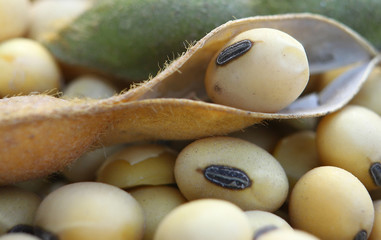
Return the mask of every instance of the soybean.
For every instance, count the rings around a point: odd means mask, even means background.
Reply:
[[[174,171],[176,182],[180,190],[188,200],[193,200],[203,198],[216,198],[228,200],[236,204],[244,210],[258,210],[275,211],[283,204],[287,196],[288,190],[288,184],[287,177],[283,169],[276,159],[266,151],[254,144],[238,138],[228,137],[210,137],[194,141],[183,149],[177,157]]]
[[[128,188],[145,185],[156,185],[171,184],[175,183],[174,170],[175,161],[177,153],[171,149],[163,145],[157,144],[136,144],[134,145],[128,146],[120,150],[108,157],[106,161],[101,165],[97,172],[97,181],[117,186],[121,188]]]
[[[376,113],[362,106],[348,105],[340,110],[324,117],[319,123],[316,134],[317,149],[321,163],[324,165],[330,165],[339,167],[345,169],[355,175],[365,185],[368,190],[372,190],[381,186],[381,149],[379,145],[381,141],[381,117]]]
[[[268,28],[259,28],[246,31],[238,35],[228,42],[221,51],[214,56],[208,66],[205,78],[205,85],[207,93],[211,100],[216,103],[251,111],[266,112],[276,112],[282,109],[291,103],[302,93],[308,82],[309,76],[309,67],[307,58],[303,45],[289,35],[279,30]]]
[[[372,199],[364,185],[351,173],[343,169],[332,166],[321,166],[308,171],[296,184],[291,194],[289,205],[289,210],[291,225],[295,228],[309,232],[324,240],[335,240],[339,239],[346,240],[365,240],[370,233],[374,222],[374,211]]]
[[[120,240],[125,239],[138,240],[142,237],[144,226],[144,214],[142,209],[138,202],[128,193],[116,187],[102,183],[90,182],[77,183],[69,184],[58,189],[46,196],[37,210],[35,221],[35,225],[43,228],[57,235],[60,240],[88,240],[86,239],[99,240],[107,239]]]
[[[145,228],[143,238],[143,240],[149,240],[153,239],[154,234],[159,224],[164,217],[171,211],[178,206],[179,206],[187,201],[177,188],[170,186],[146,186],[142,187],[134,188],[128,192],[139,202],[143,209],[145,217]]]
[[[181,205],[172,210],[160,223],[154,236],[154,240],[177,240],[181,239],[192,240],[206,239],[211,240],[252,240],[252,232],[250,228],[249,222],[243,211],[235,205],[227,201],[216,199],[203,199],[201,200],[195,200]]]
[[[14,226],[20,224],[32,224],[38,207],[41,201],[40,197],[34,193],[20,188],[11,186],[1,187],[0,190],[0,235],[6,232]]]

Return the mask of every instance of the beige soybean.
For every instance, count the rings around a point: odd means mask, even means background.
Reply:
[[[265,233],[266,234],[260,235],[259,237],[252,239],[255,240],[320,240],[317,237],[307,232],[299,230],[285,229],[277,229],[277,230]]]
[[[53,37],[59,30],[66,26],[91,6],[92,1],[88,0],[67,0],[63,1],[59,0],[39,0],[32,3],[30,11],[30,15],[28,37],[39,41],[43,41]]]
[[[235,205],[227,201],[216,199],[203,199],[201,200],[195,200],[181,205],[172,210],[160,223],[154,236],[154,240],[198,240],[202,239],[215,240],[252,240],[252,232],[247,218],[243,211]]]
[[[316,148],[316,133],[313,131],[300,131],[289,135],[281,139],[278,143],[274,150],[273,155],[280,163],[284,169],[287,175],[289,182],[290,188],[290,192],[300,177],[313,168],[319,166],[320,162]]]
[[[371,240],[377,240],[381,239],[381,200],[377,200],[373,202],[375,213],[375,215],[373,227],[370,235],[368,239]]]
[[[279,30],[267,28],[258,28],[243,32],[235,37],[226,44],[221,51],[214,56],[208,66],[205,78],[205,86],[208,95],[213,102],[250,111],[267,112],[276,112],[282,109],[291,103],[302,93],[308,82],[309,76],[309,67],[307,58],[303,45],[289,35]]]
[[[175,174],[176,182],[180,190],[187,199],[191,200],[203,198],[216,198],[228,200],[236,204],[244,210],[258,210],[275,211],[283,204],[287,196],[288,190],[288,184],[287,177],[283,169],[279,163],[271,154],[254,144],[241,139],[229,137],[210,137],[194,141],[183,149],[178,155],[175,166]]]
[[[363,106],[369,109],[370,109],[380,115],[381,115],[381,103],[380,99],[381,89],[381,67],[376,67],[372,72],[355,97],[351,100],[351,104]]]
[[[22,37],[26,31],[28,24],[28,15],[30,8],[30,4],[29,0],[0,0],[0,42],[9,39],[18,37]]]
[[[368,190],[374,189],[381,186],[381,150],[380,146],[381,138],[381,117],[376,113],[362,106],[348,105],[340,110],[324,117],[320,122],[317,129],[316,136],[317,148],[320,160],[323,165],[330,165],[340,167],[352,173],[366,186]]]
[[[259,235],[260,235],[266,232],[281,228],[293,229],[292,228],[283,218],[282,218],[272,213],[265,211],[256,210],[253,210],[249,211],[245,211],[245,213],[249,220],[253,232],[254,240],[258,234]]]
[[[141,239],[143,233],[144,223],[144,216],[142,208],[136,200],[128,193],[116,187],[102,183],[90,182],[83,182],[66,185],[56,190],[44,198],[36,213],[35,224],[57,235],[62,240],[102,240],[107,239],[120,240],[125,239],[136,240]]]
[[[16,187],[10,186],[0,187],[0,234],[3,234],[11,228],[16,225],[21,224],[32,224],[38,207],[41,201],[40,197],[32,192]]]
[[[149,240],[153,239],[154,234],[160,221],[172,210],[176,207],[186,202],[186,200],[177,188],[168,186],[147,186],[143,187],[134,188],[128,192],[139,202],[143,209],[145,217],[145,228],[143,238],[143,240]]]
[[[374,210],[372,201],[368,192],[362,183],[351,173],[343,169],[332,166],[321,166],[313,169],[306,173],[296,184],[291,194],[289,205],[289,211],[291,224],[294,228],[303,230],[313,234],[322,239],[327,240],[335,240],[339,239],[344,240],[365,240],[370,235],[374,220]]]
[[[37,92],[42,93],[55,93],[60,88],[61,80],[61,72],[53,57],[44,46],[37,42],[36,41],[24,38],[17,38],[0,43],[0,97],[18,95],[24,95]]]
[[[7,234],[0,236],[0,240],[41,240],[41,239],[32,235],[24,233],[11,233]]]
[[[177,154],[171,149],[163,145],[153,144],[138,144],[134,145],[128,146],[112,155],[102,164],[97,173],[97,181],[106,183],[117,186],[121,188],[129,188],[144,185],[154,185],[171,184],[175,183],[174,172],[174,167]]]
[[[63,98],[81,98],[102,99],[110,97],[116,94],[117,91],[115,87],[110,84],[107,80],[101,77],[93,75],[84,75],[78,77],[74,79],[64,88],[63,93]]]

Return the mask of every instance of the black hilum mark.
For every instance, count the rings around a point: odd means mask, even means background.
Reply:
[[[373,163],[369,169],[370,174],[374,182],[377,186],[381,186],[381,163],[377,162],[375,163]]]
[[[216,64],[219,65],[223,65],[236,58],[242,55],[251,49],[251,48],[253,44],[254,43],[247,39],[246,40],[242,40],[227,47],[221,51],[216,60]]]
[[[251,181],[247,174],[243,171],[237,168],[229,167],[230,166],[216,165],[211,165],[207,167],[206,167],[203,172],[205,178],[209,181],[217,185],[225,188],[237,190],[241,190],[251,186]]]

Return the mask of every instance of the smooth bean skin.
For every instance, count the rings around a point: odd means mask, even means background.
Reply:
[[[175,183],[174,171],[173,171],[177,154],[175,151],[163,145],[157,144],[136,144],[134,145],[128,146],[116,152],[107,158],[107,159],[100,167],[97,172],[97,181],[117,186],[125,189],[138,186],[149,185],[156,185],[171,184]]]
[[[286,229],[278,229],[264,234],[258,237],[259,238],[254,238],[254,240],[281,240],[279,239],[286,240],[319,240],[319,238],[309,233],[300,230]]]
[[[21,224],[32,224],[38,207],[42,199],[36,194],[18,187],[7,186],[0,188],[0,234],[3,234],[11,228],[16,225]]]
[[[254,144],[238,138],[226,137],[210,137],[197,140],[190,144],[181,151],[177,157],[174,171],[176,182],[180,190],[188,200],[192,200],[204,198],[215,198],[228,200],[234,203],[244,210],[258,210],[275,211],[283,204],[287,196],[288,190],[288,184],[287,177],[283,169],[279,163],[271,154]]]
[[[36,213],[35,224],[57,235],[60,240],[102,240],[106,239],[121,240],[129,239],[134,240],[138,240],[142,237],[144,226],[144,216],[142,208],[136,200],[128,193],[116,187],[102,183],[90,182],[80,182],[66,185],[54,191],[44,198]]]
[[[9,39],[23,36],[27,29],[28,23],[28,15],[30,8],[30,0],[0,0],[0,42]]]
[[[353,240],[360,231],[365,231],[369,237],[374,221],[374,210],[372,200],[367,190],[361,182],[351,173],[343,169],[332,166],[321,166],[308,171],[295,185],[290,197],[289,206],[289,214],[292,227],[308,232],[324,240]]]
[[[365,186],[369,191],[379,187],[370,173],[370,169],[373,164],[381,162],[381,150],[380,146],[381,138],[381,117],[376,113],[364,107],[355,105],[348,105],[340,110],[324,117],[319,123],[316,133],[316,144],[319,157],[321,164],[335,166],[342,168],[350,172],[358,178]],[[376,170],[377,175],[380,176],[381,172]]]
[[[267,231],[267,230],[271,231],[276,229],[283,228],[292,229],[292,228],[287,222],[287,221],[276,215],[272,213],[264,211],[256,210],[253,210],[249,211],[245,211],[245,213],[249,220],[253,233],[255,239],[256,235],[261,233],[261,231]]]
[[[276,112],[282,109],[294,101],[302,92],[308,83],[309,75],[309,69],[307,57],[303,45],[289,35],[279,30],[267,28],[257,28],[241,33],[228,42],[212,59],[208,66],[205,78],[205,85],[207,93],[211,100],[216,103],[251,111],[264,112]],[[251,49],[239,56],[237,56],[223,64],[217,64],[221,53],[228,47],[245,40],[247,40],[252,43]]]
[[[309,131],[299,131],[290,135],[286,136],[279,141],[275,148],[273,152],[273,156],[277,159],[284,169],[286,173],[288,178],[291,192],[293,187],[303,174],[304,174],[308,171],[320,165],[319,158],[316,148],[316,133],[313,131],[307,130]]]
[[[188,201],[185,199],[177,188],[169,186],[146,186],[132,189],[129,192],[140,204],[142,206],[145,216],[145,228],[143,238],[143,240],[149,240],[153,239],[154,234],[159,224],[164,217],[172,210],[176,207]]]
[[[14,38],[0,44],[0,97],[18,95],[26,95],[32,93],[55,93],[61,88],[61,71],[52,55],[50,53],[43,45],[33,40],[25,38]]]
[[[373,226],[372,231],[368,239],[371,240],[376,240],[381,239],[381,200],[375,200],[373,203],[375,211],[375,217]]]
[[[7,234],[0,236],[0,240],[41,240],[41,239],[32,235],[23,233],[11,233]]]
[[[64,88],[63,93],[63,98],[84,98],[99,99],[103,99],[114,96],[117,91],[115,87],[110,84],[106,79],[93,75],[83,75],[74,79]]]
[[[30,13],[29,26],[28,37],[34,39],[38,41],[43,41],[49,38],[54,36],[57,32],[71,22],[77,17],[91,6],[91,0],[67,0],[63,1],[55,0],[39,0],[34,2],[33,2],[30,8]]]
[[[172,210],[160,223],[154,236],[154,240],[198,240],[202,239],[215,240],[252,240],[252,232],[247,218],[243,211],[235,205],[227,201],[216,199],[202,199],[200,200],[195,200],[181,205]]]

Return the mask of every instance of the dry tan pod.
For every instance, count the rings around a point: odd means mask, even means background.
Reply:
[[[102,100],[64,100],[42,95],[13,97],[0,100],[0,154],[2,163],[0,169],[0,180],[2,184],[42,176],[60,169],[87,151],[97,146],[148,139],[164,139],[171,140],[190,139],[233,132],[267,119],[298,118],[321,116],[338,109],[347,103],[359,89],[371,70],[381,59],[374,47],[350,29],[337,22],[318,15],[304,14],[290,14],[247,18],[230,21],[216,28],[204,37],[179,58],[148,82],[117,96]],[[231,38],[243,31],[260,27],[265,27],[279,29],[289,34],[302,43],[306,50],[310,65],[310,73],[317,73],[360,61],[362,64],[343,75],[321,92],[300,98],[288,107],[277,113],[251,112],[202,101],[206,96],[203,82],[207,64],[215,53],[221,49]]]

